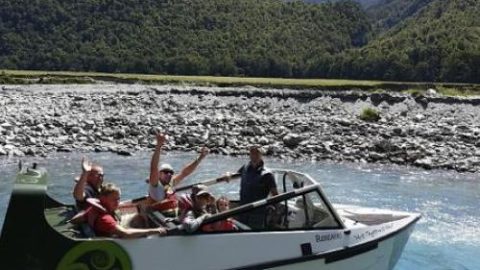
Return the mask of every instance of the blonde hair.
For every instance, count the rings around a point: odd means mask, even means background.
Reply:
[[[225,196],[223,196],[219,197],[216,201],[215,206],[216,204],[217,209],[219,208],[218,205],[220,201],[225,201],[229,203],[227,204],[230,204],[230,200]]]
[[[100,189],[100,196],[107,196],[113,193],[117,193],[120,194],[120,188],[115,185],[116,184],[110,183],[105,183],[107,184],[103,184]]]

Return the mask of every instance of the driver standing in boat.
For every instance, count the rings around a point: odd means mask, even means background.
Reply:
[[[250,146],[249,153],[250,159],[249,163],[241,167],[238,172],[241,174],[240,197],[240,205],[246,204],[267,198],[269,195],[274,196],[278,194],[278,192],[274,176],[269,170],[265,168],[262,149],[258,146]],[[248,225],[253,229],[263,229],[265,224],[265,213],[264,209],[260,209],[240,215],[240,221]]]
[[[155,202],[159,202],[168,199],[176,200],[173,188],[180,183],[183,179],[191,174],[209,152],[209,149],[205,147],[202,148],[198,157],[181,169],[179,173],[175,175],[173,168],[170,164],[165,163],[158,167],[161,149],[166,140],[165,134],[157,132],[156,137],[157,144],[153,155],[151,161],[149,183],[149,192],[148,190],[149,198]]]
[[[79,179],[75,184],[73,192],[73,196],[76,202],[77,209],[82,210],[88,207],[88,204],[86,203],[86,199],[91,198],[97,198],[99,195],[101,185],[102,187],[104,173],[103,169],[100,165],[91,163],[86,157],[82,157],[82,173]]]

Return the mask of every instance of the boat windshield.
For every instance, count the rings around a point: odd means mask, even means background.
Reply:
[[[296,172],[283,170],[273,170],[277,185],[279,195],[245,205],[239,205],[238,200],[232,199],[231,203],[232,207],[229,211],[215,215],[205,221],[206,224],[212,223],[229,218],[235,220],[240,230],[280,230],[333,229],[342,228],[343,225],[325,196],[320,186],[311,178],[308,175]]]

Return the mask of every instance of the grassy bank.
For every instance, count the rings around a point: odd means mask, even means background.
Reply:
[[[457,96],[480,95],[480,85],[470,84],[440,83],[385,82],[377,81],[344,80],[326,79],[298,79],[276,78],[229,77],[201,76],[184,76],[162,75],[111,73],[83,72],[43,71],[9,70],[0,70],[0,84],[78,84],[104,82],[158,84],[172,84],[227,87],[232,86],[253,86],[263,88],[317,89],[332,90],[363,90],[375,92],[390,91],[399,91],[417,94],[422,94],[429,88],[436,88],[441,94]]]

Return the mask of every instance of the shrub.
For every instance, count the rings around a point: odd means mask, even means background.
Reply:
[[[379,120],[381,117],[380,118],[380,114],[377,110],[367,107],[369,108],[364,108],[359,116],[359,118],[365,121],[375,122]]]

